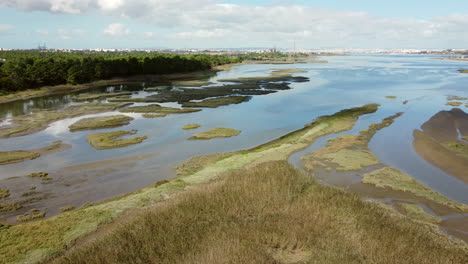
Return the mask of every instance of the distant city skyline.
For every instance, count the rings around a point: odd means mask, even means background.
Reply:
[[[276,1],[262,0],[258,1],[176,0],[32,0],[5,0],[0,3],[0,48],[34,48],[45,43],[49,48],[69,48],[78,49],[111,48],[151,49],[166,48],[176,49],[193,48],[219,48],[276,47],[285,49],[292,48],[295,42],[298,48],[311,49],[317,48],[450,49],[468,48],[468,1],[451,0],[441,1],[402,1],[380,2],[367,0],[345,1],[332,0],[326,1]]]

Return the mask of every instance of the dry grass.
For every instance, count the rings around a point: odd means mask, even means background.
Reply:
[[[285,161],[266,163],[251,169],[229,174],[219,180],[181,194],[151,209],[127,223],[123,224],[111,233],[93,243],[80,247],[53,263],[263,263],[467,263],[468,258],[466,245],[456,243],[438,232],[432,226],[415,222],[373,203],[362,201],[358,196],[329,187],[318,185],[313,179],[302,174]]]

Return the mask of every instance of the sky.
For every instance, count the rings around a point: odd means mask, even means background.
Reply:
[[[308,49],[327,48],[374,48],[397,49],[405,48],[426,49],[468,48],[468,0],[395,0],[391,1],[359,0],[293,0],[289,1],[253,0],[120,0],[0,0],[0,48],[36,48],[39,44],[52,48],[73,48],[77,49],[100,48],[132,48],[147,49],[170,48],[267,48],[274,47],[288,49],[295,47]]]

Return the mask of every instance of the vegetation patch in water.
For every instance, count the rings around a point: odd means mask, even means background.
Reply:
[[[390,99],[395,99],[398,97],[394,96],[385,96],[385,98]]]
[[[82,93],[74,97],[73,96],[73,100],[78,102],[89,101],[106,99],[106,98],[122,96],[130,95],[133,93],[131,92],[116,92],[114,93]]]
[[[159,113],[145,113],[141,115],[143,116],[141,117],[148,118],[156,118],[163,117],[167,116],[167,114]]]
[[[45,212],[42,212],[37,209],[32,209],[31,211],[23,215],[21,215],[17,216],[17,221],[19,222],[23,222],[30,221],[36,219],[45,217]]]
[[[145,136],[136,137],[128,139],[118,139],[125,136],[133,135],[137,133],[136,129],[131,131],[119,131],[100,133],[92,134],[87,136],[86,138],[90,145],[99,150],[117,148],[125,147],[131,145],[138,144],[142,142],[148,138]]]
[[[450,150],[454,152],[458,155],[462,157],[468,158],[468,145],[463,144],[458,142],[446,142],[441,144],[443,145],[443,146]],[[467,161],[468,163],[468,160]]]
[[[215,128],[213,129],[196,134],[189,138],[189,139],[196,140],[207,140],[217,138],[227,138],[236,136],[240,134],[242,132],[239,130],[228,128]]]
[[[461,101],[468,100],[468,97],[464,97],[449,95],[448,97],[447,95],[447,100],[451,101],[455,100],[457,101]]]
[[[140,103],[148,103],[159,102],[159,100],[154,98],[150,98],[146,97],[148,98],[110,98],[106,101],[111,102],[123,102]]]
[[[402,115],[402,113],[398,113],[384,119],[383,118],[382,122],[369,125],[368,129],[363,130],[359,132],[359,135],[342,135],[332,139],[329,139],[326,146],[321,149],[306,155],[301,158],[307,170],[312,171],[316,168],[323,167],[327,170],[332,169],[323,162],[325,161],[330,162],[336,165],[338,171],[348,171],[359,170],[366,167],[379,164],[379,160],[375,156],[368,148],[368,144],[377,131],[391,125],[395,119]]]
[[[216,108],[220,106],[228,105],[233,104],[239,104],[243,102],[247,101],[252,97],[248,96],[230,96],[226,97],[223,97],[206,99],[200,102],[187,102],[181,105],[184,107],[199,107]]]
[[[423,185],[408,175],[394,168],[389,167],[385,167],[366,174],[365,173],[361,181],[366,184],[371,184],[379,188],[389,188],[397,191],[408,192],[423,198],[440,204],[451,208],[460,210],[464,212],[468,212],[468,205],[456,202],[429,188]]]
[[[462,102],[447,102],[446,105],[451,106],[457,107],[463,104]]]
[[[4,151],[0,152],[0,165],[22,162],[22,161],[35,159],[39,157],[40,155],[39,153],[35,152],[17,150],[19,151]]]
[[[0,204],[0,212],[11,212],[16,211],[22,208],[23,206],[21,204],[17,203],[11,203],[9,204]]]
[[[0,200],[4,198],[6,198],[10,196],[10,193],[8,189],[4,189],[0,188]]]
[[[372,152],[365,150],[357,150],[343,149],[333,153],[325,154],[321,157],[326,160],[338,165],[337,170],[340,171],[348,171],[359,170],[366,167],[373,165],[379,164],[379,161]]]
[[[69,126],[70,131],[91,130],[116,127],[127,125],[133,120],[133,118],[125,115],[112,115],[114,116],[95,117],[82,119]]]
[[[205,79],[207,80],[195,80],[177,81],[171,83],[175,86],[180,86],[195,87],[199,87],[206,86],[212,84],[209,80],[210,79]]]
[[[186,130],[190,130],[199,128],[201,125],[197,124],[187,124],[183,126],[182,129]]]
[[[468,70],[464,69],[458,71],[461,73],[468,73]]]
[[[412,203],[398,201],[396,202],[395,203],[396,207],[406,215],[414,219],[415,219],[431,223],[440,223],[441,219],[438,217],[426,212],[422,207],[416,204]]]
[[[157,104],[151,104],[153,105],[131,107],[120,110],[120,112],[127,113],[149,113],[170,114],[179,114],[197,112],[202,110],[199,109],[181,108],[163,107]]]
[[[27,176],[33,178],[38,178],[42,180],[43,181],[48,181],[52,180],[52,178],[47,176],[49,176],[49,173],[47,172],[34,172],[36,173],[31,173]]]
[[[45,110],[35,111],[29,115],[25,115],[17,116],[12,119],[12,125],[10,126],[0,128],[0,138],[6,138],[27,135],[41,131],[47,128],[50,123],[63,119],[76,117],[89,114],[95,114],[105,112],[112,111],[125,106],[131,105],[131,103],[86,103],[84,104],[71,106],[59,111],[49,111]]]

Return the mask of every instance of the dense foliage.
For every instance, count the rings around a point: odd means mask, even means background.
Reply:
[[[79,84],[101,79],[143,74],[162,74],[186,72],[211,69],[213,66],[237,62],[240,58],[220,55],[207,55],[203,54],[185,55],[139,52],[112,53],[106,52],[72,52],[74,53],[43,51],[0,51],[0,93],[6,93],[44,86],[64,84]]]

